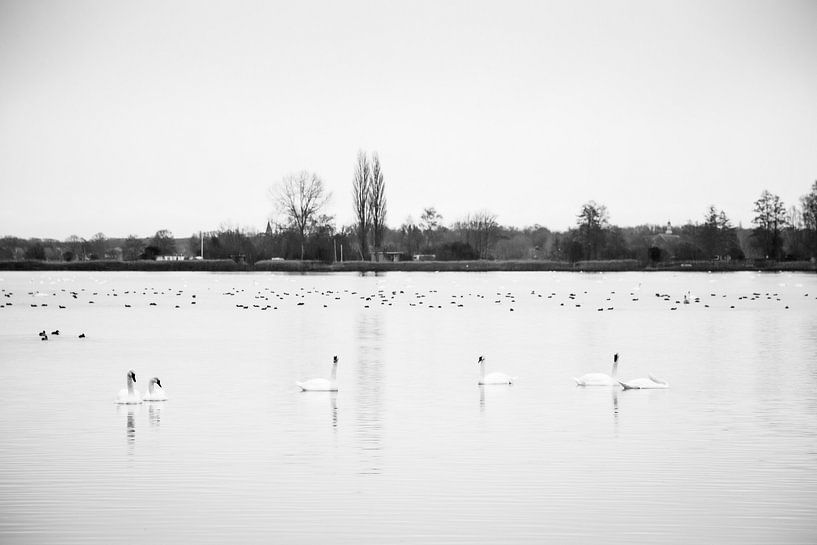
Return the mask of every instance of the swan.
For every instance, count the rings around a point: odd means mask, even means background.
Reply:
[[[589,373],[577,378],[573,377],[578,386],[613,386],[618,384],[616,377],[619,356],[617,352],[614,355],[611,376],[601,373]]]
[[[669,384],[665,381],[648,374],[648,378],[639,378],[628,381],[618,381],[625,390],[630,389],[661,389],[668,388]]]
[[[143,399],[145,401],[166,401],[167,397],[163,389],[159,377],[153,377],[150,381],[148,385],[148,391],[145,395]]]
[[[512,377],[500,372],[485,373],[485,360],[484,356],[479,356],[477,363],[480,365],[480,379],[478,383],[480,385],[503,384],[512,384],[516,377]]]
[[[132,369],[127,372],[127,388],[119,391],[116,403],[122,404],[137,404],[142,403],[142,399],[134,387],[136,380],[135,372]]]
[[[300,387],[302,391],[338,391],[336,377],[338,358],[337,356],[333,356],[331,376],[328,380],[323,378],[313,379],[302,382],[295,382]]]

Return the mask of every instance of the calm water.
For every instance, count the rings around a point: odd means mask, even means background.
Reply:
[[[754,274],[390,273],[384,276],[173,273],[1,273],[0,310],[0,541],[4,543],[319,543],[690,543],[817,543],[817,276],[808,274]],[[619,375],[626,379],[654,374],[670,382],[669,390],[634,391],[575,387],[572,377],[593,371],[609,373],[612,353],[621,353]],[[122,407],[113,402],[129,368],[136,369],[138,390],[145,390],[149,377],[160,376],[169,401]],[[339,355],[339,393],[299,392],[294,381],[328,375],[334,354]],[[477,387],[479,354],[487,357],[489,369],[519,376],[514,386]],[[61,332],[43,343],[36,334],[42,329]]]

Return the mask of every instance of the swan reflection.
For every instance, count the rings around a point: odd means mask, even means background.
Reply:
[[[619,389],[618,388],[612,390],[613,419],[614,425],[614,431],[617,435],[618,429],[619,405],[618,401]]]
[[[330,408],[332,428],[336,430],[338,426],[338,420],[337,391],[333,392],[330,392]]]
[[[158,403],[152,403],[148,405],[149,417],[149,422],[152,427],[159,427],[161,418],[161,413],[163,409],[164,404]]]
[[[136,415],[139,409],[137,405],[117,405],[117,414],[125,416],[125,436],[129,454],[133,454],[133,447],[135,446],[136,434]]]

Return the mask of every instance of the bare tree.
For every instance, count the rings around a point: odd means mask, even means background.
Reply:
[[[454,227],[459,231],[460,237],[478,253],[481,259],[485,259],[488,254],[488,249],[496,235],[498,224],[496,220],[497,216],[486,210],[481,210],[475,213],[467,215],[464,220],[457,222]]]
[[[384,180],[379,157],[376,152],[372,154],[371,165],[371,177],[369,207],[370,209],[369,214],[371,222],[373,238],[373,245],[376,250],[381,249],[385,226],[386,208],[385,189]]]
[[[291,227],[296,230],[300,238],[301,252],[301,257],[303,261],[305,241],[309,227],[315,223],[314,221],[331,196],[326,190],[323,182],[317,174],[303,171],[298,173],[287,175],[277,184],[270,189],[270,196],[277,210],[285,216],[289,222]]]
[[[802,215],[803,225],[806,233],[807,245],[812,257],[817,256],[817,181],[815,181],[812,186],[809,193],[801,197]]]
[[[124,260],[131,261],[137,260],[143,252],[145,248],[145,244],[143,240],[131,234],[123,243],[122,256]]]
[[[419,251],[423,241],[423,235],[420,227],[416,224],[411,216],[408,216],[400,229],[400,235],[401,243],[406,253],[410,256],[420,252]]]
[[[766,257],[777,260],[781,257],[782,249],[782,243],[781,232],[786,225],[786,208],[779,196],[764,190],[759,198],[755,203],[754,211],[756,215],[753,222],[756,226],[753,232],[756,245],[765,252]]]
[[[65,241],[71,253],[69,261],[72,259],[80,260],[85,260],[87,247],[87,242],[86,240],[75,235],[70,235]]]
[[[353,182],[353,203],[356,221],[356,229],[361,259],[366,260],[368,253],[367,234],[369,226],[371,222],[370,214],[371,184],[371,168],[365,153],[361,150],[358,154],[357,162]]]
[[[603,244],[604,240],[604,231],[608,225],[608,213],[606,207],[591,200],[583,205],[580,213],[577,217],[577,224],[579,227],[579,237],[581,242],[586,249],[586,259],[596,259],[600,248]]]
[[[91,255],[91,259],[103,259],[106,257],[107,245],[107,240],[103,232],[98,232],[92,236],[87,245]]]
[[[426,249],[430,249],[433,245],[439,228],[443,218],[443,216],[437,212],[435,207],[425,208],[421,216],[420,226],[426,238]]]

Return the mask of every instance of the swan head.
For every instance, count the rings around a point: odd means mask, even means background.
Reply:
[[[338,356],[336,355],[334,356],[333,357],[333,365],[336,365],[338,362]]]
[[[127,377],[129,381],[136,382],[136,378],[135,371],[132,369],[130,369],[127,374]]]
[[[478,364],[482,364],[486,361],[485,360],[484,356],[480,355],[477,362]]]
[[[157,377],[153,377],[150,382],[150,384],[155,384],[161,388],[162,386],[159,378]]]
[[[617,353],[615,353],[614,356],[614,363],[617,363],[619,358],[619,354]]]

